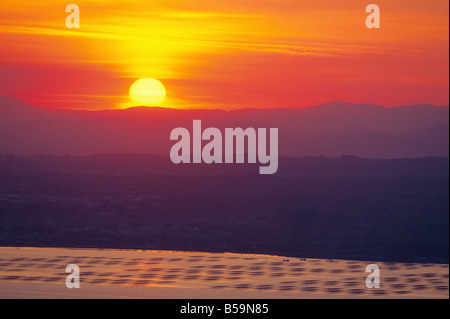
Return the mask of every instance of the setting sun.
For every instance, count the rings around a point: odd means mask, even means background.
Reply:
[[[164,85],[159,81],[155,79],[147,78],[143,78],[134,82],[131,86],[129,91],[129,95],[132,102],[137,103],[144,106],[157,106],[161,104],[164,100],[166,96],[166,91]]]

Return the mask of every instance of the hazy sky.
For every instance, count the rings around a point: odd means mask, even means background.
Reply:
[[[448,62],[449,2],[445,0],[376,0],[372,1],[350,0],[228,0],[224,1],[202,0],[105,0],[75,1],[81,12],[81,29],[67,29],[65,6],[71,2],[52,0],[45,1],[17,0],[2,3],[0,13],[0,95],[14,96],[39,106],[92,109],[128,107],[128,88],[138,78],[147,77],[159,79],[167,88],[166,106],[232,109],[246,107],[304,107],[335,100],[390,106],[421,103],[448,105],[449,66]],[[371,3],[379,4],[381,11],[381,29],[367,29],[365,7]]]

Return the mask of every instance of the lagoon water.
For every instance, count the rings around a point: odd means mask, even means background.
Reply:
[[[4,247],[0,249],[0,298],[134,298],[179,299],[207,299],[224,298],[241,299],[352,298],[449,298],[449,265],[429,264],[386,263],[373,261],[328,260],[322,259],[303,259],[278,256],[206,253],[192,252],[86,249]],[[367,289],[366,284],[366,266],[370,264],[378,264],[381,272],[381,287],[377,289]],[[70,264],[77,264],[80,270],[80,288],[67,289],[66,284],[66,267]]]

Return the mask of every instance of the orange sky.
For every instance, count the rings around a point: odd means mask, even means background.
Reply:
[[[445,0],[377,0],[373,1],[349,0],[231,0],[223,1],[201,0],[105,0],[75,1],[81,12],[81,29],[67,29],[65,25],[67,1],[48,0],[44,1],[19,0],[2,3],[0,14],[0,95],[14,96],[36,105],[47,107],[93,109],[129,107],[128,88],[138,77],[158,78],[166,87],[168,96],[163,106],[230,109],[253,107],[304,107],[335,100],[390,106],[421,103],[448,105],[449,66],[448,62],[449,2]],[[381,30],[367,29],[365,7],[372,2],[381,7]]]

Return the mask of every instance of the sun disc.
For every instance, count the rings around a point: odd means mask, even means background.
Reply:
[[[156,106],[161,104],[164,100],[166,96],[166,91],[164,85],[159,81],[155,79],[149,78],[141,78],[133,83],[130,88],[129,92],[129,96],[132,101],[140,105],[147,106]]]

